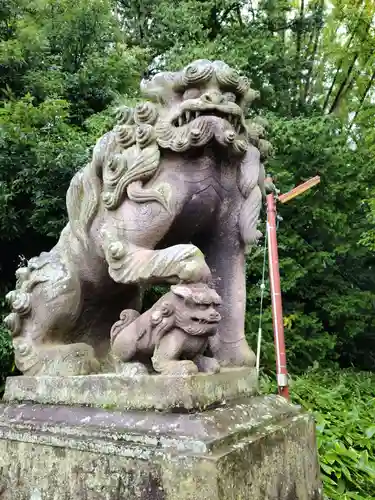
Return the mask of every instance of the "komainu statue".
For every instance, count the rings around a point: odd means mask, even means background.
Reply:
[[[12,331],[17,367],[27,375],[85,374],[115,370],[119,361],[133,363],[145,356],[150,356],[155,371],[170,373],[174,365],[178,371],[216,371],[218,366],[254,365],[254,354],[247,344],[244,333],[245,299],[245,253],[261,237],[257,227],[264,189],[264,169],[262,163],[270,149],[259,123],[245,123],[244,110],[258,94],[250,88],[248,80],[220,61],[197,60],[178,72],[161,73],[142,83],[140,87],[149,100],[138,105],[134,109],[120,108],[116,126],[97,141],[90,162],[72,178],[66,199],[69,221],[52,251],[29,260],[26,267],[18,268],[16,289],[6,295],[13,311],[6,317],[6,325]],[[155,306],[141,315],[142,297],[147,287],[157,283],[172,284],[169,297],[160,299],[173,308]],[[180,300],[190,301],[190,305],[178,306]]]
[[[155,371],[166,374],[193,374],[199,371],[212,373],[220,371],[220,365],[214,358],[205,356],[209,337],[216,334],[216,329],[221,317],[214,307],[222,303],[217,293],[205,284],[172,285],[171,291],[163,296],[152,308],[142,315],[133,310],[122,311],[119,321],[114,324],[111,330],[112,353],[120,360],[127,363],[125,370],[129,374],[129,368],[138,373],[148,373],[147,365],[137,363],[132,367],[131,359],[143,356],[146,361],[151,357],[152,366]]]

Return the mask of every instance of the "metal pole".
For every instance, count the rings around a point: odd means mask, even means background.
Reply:
[[[276,358],[276,366],[278,394],[289,400],[288,375],[286,360],[286,355],[283,318],[282,303],[280,281],[277,238],[276,227],[276,201],[273,193],[267,195],[267,223],[269,268],[273,323]]]

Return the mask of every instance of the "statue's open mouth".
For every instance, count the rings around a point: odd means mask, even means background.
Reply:
[[[204,117],[218,118],[227,122],[231,125],[237,134],[245,133],[245,128],[242,122],[242,115],[234,112],[226,111],[213,108],[214,109],[196,110],[192,109],[188,110],[183,110],[179,116],[175,117],[172,121],[172,125],[175,127],[182,127],[188,124],[192,124],[196,120],[204,119]]]
[[[208,320],[197,318],[192,318],[193,320],[194,321],[200,324],[207,325],[215,325],[219,323],[219,319],[215,320]]]
[[[213,140],[218,144],[224,147],[231,147],[236,152],[242,154],[247,150],[247,130],[242,110],[239,106],[234,103],[230,104],[212,104],[204,102],[200,100],[189,100],[181,104],[176,111],[171,114],[159,119],[156,123],[156,133],[159,146],[173,151],[180,152],[186,151],[191,148],[203,147]]]

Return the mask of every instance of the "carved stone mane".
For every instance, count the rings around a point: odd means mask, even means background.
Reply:
[[[74,176],[67,193],[67,208],[72,231],[83,244],[101,202],[107,210],[116,210],[125,197],[136,202],[157,201],[169,211],[170,185],[159,185],[157,189],[143,186],[156,175],[163,149],[181,153],[193,148],[201,148],[214,138],[220,144],[228,148],[236,155],[243,155],[253,145],[259,150],[261,159],[265,160],[271,151],[271,144],[264,139],[264,127],[258,122],[246,124],[242,111],[260,94],[249,87],[249,81],[221,61],[197,60],[179,72],[169,72],[158,74],[150,80],[141,82],[142,92],[153,100],[140,103],[133,109],[124,106],[117,111],[118,122],[114,129],[100,138],[94,148],[92,161]],[[180,104],[174,96],[193,91],[211,81],[217,82],[237,99],[237,103],[229,101],[224,104],[205,102],[193,97]],[[248,199],[253,188],[258,185],[259,178],[249,174],[249,170],[241,169],[238,184],[244,197]],[[245,236],[249,225],[248,217],[253,205],[251,198],[241,224],[245,240],[254,241],[255,234]],[[214,112],[228,117],[227,125],[207,119],[205,114],[211,106]]]

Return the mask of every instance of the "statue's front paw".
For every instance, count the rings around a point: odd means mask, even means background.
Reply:
[[[188,283],[207,283],[211,280],[212,276],[210,269],[205,261],[203,253],[196,249],[196,254],[192,256],[181,262],[181,269],[179,273],[179,277],[181,281]]]
[[[176,376],[184,376],[193,375],[198,373],[198,368],[194,362],[188,360],[176,361],[163,361],[163,363],[158,362],[153,359],[153,365],[155,370],[163,375]]]
[[[142,375],[148,375],[148,371],[147,367],[143,364],[139,362],[117,362],[116,365],[116,373],[126,377],[130,377],[130,378]]]
[[[220,370],[220,364],[216,359],[209,357],[201,355],[199,355],[194,359],[194,363],[197,365],[199,372],[214,373],[218,373]]]
[[[185,360],[187,361],[180,361],[173,363],[170,367],[170,369],[168,369],[163,373],[166,374],[176,376],[183,376],[192,375],[198,373],[198,368],[195,364],[194,362]]]

